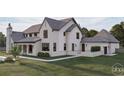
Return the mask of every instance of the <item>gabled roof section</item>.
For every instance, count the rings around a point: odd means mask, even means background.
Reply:
[[[37,25],[33,25],[25,30],[24,29],[24,33],[38,33],[40,30],[42,24],[35,24]]]
[[[12,34],[12,40],[15,42],[19,40],[24,38],[24,36],[23,32],[19,32],[13,31]]]
[[[39,37],[28,37],[24,38],[20,40],[15,42],[16,43],[34,43],[41,40]]]
[[[76,26],[76,24],[72,24],[66,31],[67,32],[71,32]]]
[[[84,43],[119,43],[119,41],[112,35],[107,31],[103,29],[102,31],[101,29],[101,33],[100,31],[96,36],[89,38],[82,38],[81,42]]]
[[[57,20],[46,17],[45,19],[48,23],[52,29],[52,30],[59,31],[64,25],[70,21],[71,20],[65,20],[67,21],[61,20]]]
[[[39,32],[45,20],[46,20],[52,29],[52,30],[57,31],[58,31],[68,23],[68,22],[73,21],[76,27],[77,26],[81,31],[81,29],[77,23],[74,18],[68,18],[60,20],[53,19],[51,18],[45,17],[44,21],[43,20],[42,24],[33,25],[25,30],[24,33],[38,33]]]

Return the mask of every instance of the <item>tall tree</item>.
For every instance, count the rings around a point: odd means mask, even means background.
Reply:
[[[0,33],[0,47],[5,47],[6,43],[6,39],[4,34],[1,32]]]
[[[15,59],[17,55],[18,56],[20,54],[21,50],[21,46],[14,46],[13,48],[12,46],[11,54],[12,54]]]
[[[81,31],[82,31],[82,34],[85,34],[86,37],[90,37],[90,36],[89,32],[87,28],[83,27]]]
[[[117,24],[113,26],[112,27],[111,32],[110,30],[111,34],[112,34],[119,40],[121,45],[124,46],[124,29],[122,21],[120,24]]]
[[[91,29],[89,32],[90,37],[96,36],[95,35],[99,32],[97,30]]]
[[[89,30],[87,28],[83,27],[82,30],[82,34],[85,34],[86,37],[91,37],[95,36],[98,32],[98,31],[93,29]]]

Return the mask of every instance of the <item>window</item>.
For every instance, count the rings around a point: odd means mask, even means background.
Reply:
[[[34,36],[37,37],[37,33],[34,33]]]
[[[91,52],[94,52],[101,51],[101,47],[99,46],[92,46],[91,48]]]
[[[85,49],[85,44],[82,44],[82,50],[84,53]]]
[[[32,37],[32,34],[30,32],[29,37]]]
[[[42,51],[49,51],[49,43],[42,43]]]
[[[29,45],[29,49],[28,47],[29,51],[29,53],[32,53],[33,51],[33,45]]]
[[[72,51],[74,51],[74,43],[72,43]]]
[[[76,33],[76,39],[77,39],[81,38],[79,37],[79,33]]]
[[[56,43],[53,43],[53,51],[56,51]]]
[[[64,43],[64,52],[66,49],[66,43]]]
[[[48,38],[48,30],[44,30],[43,35],[44,38]]]
[[[67,34],[64,32],[63,35],[64,36]]]

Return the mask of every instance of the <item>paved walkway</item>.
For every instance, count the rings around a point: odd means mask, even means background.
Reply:
[[[66,57],[54,59],[49,60],[37,58],[28,57],[22,56],[18,56],[21,58],[29,59],[33,60],[42,61],[48,62],[57,61],[68,59],[79,57],[82,55],[75,55],[77,56]]]

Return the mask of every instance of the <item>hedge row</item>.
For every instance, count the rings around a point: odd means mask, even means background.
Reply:
[[[40,57],[50,57],[50,54],[48,53],[40,52],[39,51],[37,56]]]

